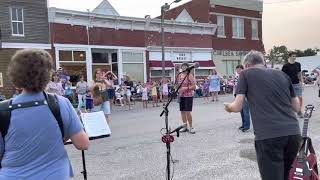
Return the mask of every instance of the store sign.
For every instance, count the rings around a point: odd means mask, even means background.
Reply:
[[[191,61],[191,53],[174,53],[174,61],[186,62]]]
[[[249,52],[247,51],[239,51],[223,50],[214,50],[213,53],[213,55],[222,56],[244,56]]]

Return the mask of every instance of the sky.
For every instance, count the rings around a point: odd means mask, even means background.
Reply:
[[[320,0],[264,0],[263,25],[263,39],[267,53],[273,46],[285,45],[290,49],[302,49],[320,47]],[[108,0],[114,7],[120,15],[124,16],[143,17],[146,15],[151,15],[151,17],[157,17],[160,13],[160,8],[164,3],[173,1],[171,0]],[[49,0],[49,6],[52,7],[84,11],[88,10],[92,10],[103,0]],[[191,0],[183,0],[174,7],[187,2]]]

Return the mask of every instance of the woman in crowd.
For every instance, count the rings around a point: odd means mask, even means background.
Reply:
[[[126,103],[128,106],[129,110],[132,110],[131,103],[131,98],[132,94],[131,89],[133,86],[133,82],[131,81],[129,76],[125,76],[127,77],[125,78],[122,86],[124,88],[125,94],[124,93]]]
[[[51,81],[48,84],[46,90],[49,94],[50,93],[62,96],[66,93],[65,92],[62,86],[62,83],[61,83],[57,72],[54,72],[52,75]]]
[[[113,102],[114,104],[115,92],[114,81],[116,81],[118,79],[116,75],[112,72],[110,71],[106,73],[106,84],[107,92],[110,102],[111,108],[112,106]]]
[[[158,107],[159,106],[158,103],[158,92],[157,88],[158,90],[158,86],[156,82],[157,81],[154,81],[152,87],[151,92],[153,103],[153,107]]]
[[[107,122],[110,122],[111,118],[110,116],[111,114],[110,106],[110,102],[106,92],[106,80],[103,75],[103,73],[101,69],[97,69],[95,72],[94,77],[94,81],[93,85],[91,89],[93,96],[93,106],[92,112],[94,112],[103,111],[105,115]]]
[[[179,91],[179,95],[180,101],[179,99],[181,115],[183,123],[186,125],[188,124],[188,129],[187,127],[182,129],[181,132],[185,132],[188,131],[192,134],[196,133],[195,132],[192,122],[192,116],[191,114],[193,105],[193,101],[194,91],[196,87],[195,83],[195,79],[193,75],[190,73],[184,72],[179,75],[177,79],[179,84],[182,84],[181,89]],[[189,63],[183,63],[181,66],[182,71],[184,71],[189,67]],[[185,81],[182,83],[182,82],[185,77],[186,77]]]
[[[142,96],[143,108],[147,108],[148,100],[148,89],[145,83],[144,85],[143,83],[142,88]]]
[[[89,140],[77,115],[69,100],[61,96],[57,95],[57,99],[63,124],[64,137],[63,137],[57,121],[53,115],[48,105],[40,105],[27,108],[22,108],[11,111],[11,116],[8,131],[5,137],[0,136],[0,158],[1,162],[0,175],[0,180],[16,180],[20,179],[27,180],[43,179],[52,180],[68,180],[72,175],[72,170],[64,144],[64,141],[71,139],[73,144],[78,150],[87,150],[89,145]],[[43,50],[26,49],[17,52],[13,57],[8,68],[8,74],[9,78],[15,87],[22,90],[21,94],[12,99],[12,104],[22,104],[27,102],[40,101],[45,101],[45,96],[44,91],[51,78],[51,72],[53,65],[53,61],[49,53]]]
[[[88,89],[88,85],[86,81],[84,81],[84,77],[85,76],[81,75],[80,80],[76,85],[76,91],[78,98],[78,110],[80,110],[80,109],[85,107],[86,103],[86,97]]]
[[[221,77],[219,76],[218,75],[216,70],[214,69],[213,69],[210,76],[208,77],[210,86],[209,87],[209,92],[211,93],[212,97],[212,101],[218,101],[218,95],[220,91],[220,81]]]
[[[164,78],[162,81],[162,90],[163,100],[163,104],[165,104],[168,100],[169,90],[169,86],[168,79]]]

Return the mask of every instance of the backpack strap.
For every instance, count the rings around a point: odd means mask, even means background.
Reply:
[[[64,137],[64,127],[62,119],[59,105],[57,96],[56,95],[43,92],[44,95],[47,101],[48,105],[56,120],[59,126],[61,133],[63,139]]]
[[[7,134],[10,123],[11,111],[12,103],[12,99],[8,100],[7,100],[0,102],[0,130],[3,140],[6,135]]]

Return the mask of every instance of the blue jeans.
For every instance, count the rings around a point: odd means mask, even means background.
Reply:
[[[243,104],[243,107],[241,111],[242,125],[243,128],[245,129],[249,129],[250,127],[250,119],[249,106],[247,100],[245,100]]]

